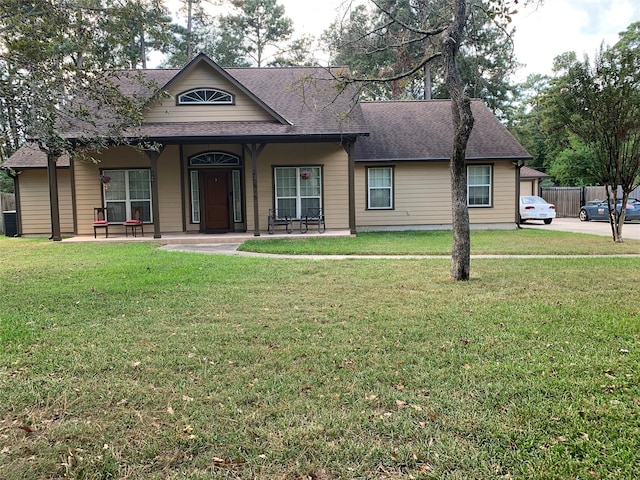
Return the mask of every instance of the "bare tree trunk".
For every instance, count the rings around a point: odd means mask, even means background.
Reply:
[[[192,12],[192,0],[187,0],[188,13],[187,14],[187,61],[190,61],[193,57],[193,35]]]
[[[470,280],[470,230],[467,203],[466,148],[473,127],[474,121],[469,98],[465,95],[464,86],[456,60],[467,19],[466,0],[455,0],[455,12],[453,24],[442,35],[442,56],[444,67],[445,82],[451,96],[454,133],[454,142],[450,162],[452,205],[453,244],[452,253],[451,278],[455,280]]]
[[[427,63],[424,67],[424,100],[432,100],[432,91],[431,70],[431,66]]]

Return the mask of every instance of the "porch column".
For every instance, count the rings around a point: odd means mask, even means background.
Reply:
[[[267,145],[263,143],[261,144],[247,144],[243,145],[243,149],[247,151],[251,159],[252,167],[253,200],[254,206],[254,236],[260,236],[259,214],[258,191],[257,159]]]
[[[154,231],[154,238],[160,240],[161,236],[159,202],[158,173],[157,163],[159,157],[162,153],[165,147],[163,144],[158,151],[154,151],[146,150],[145,152],[150,161],[152,197],[152,207]]]
[[[56,241],[62,241],[61,232],[59,206],[58,188],[56,162],[60,156],[60,153],[48,151],[47,154],[47,166],[49,190],[50,211],[51,221],[51,240]]]
[[[343,146],[348,155],[348,179],[349,213],[349,228],[351,234],[356,234],[356,217],[355,194],[355,167],[354,142],[349,142]]]

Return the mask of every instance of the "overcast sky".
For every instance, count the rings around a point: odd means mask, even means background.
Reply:
[[[526,65],[517,76],[517,80],[522,80],[530,73],[550,74],[553,60],[559,54],[574,50],[580,58],[586,53],[592,58],[602,42],[611,45],[617,41],[619,32],[623,31],[633,22],[640,21],[640,0],[545,0],[543,5],[535,9],[531,8],[523,9],[515,18],[514,23],[517,29],[515,37],[515,53],[519,62]],[[335,19],[346,0],[279,0],[279,3],[285,6],[286,14],[293,20],[297,35],[308,34],[318,37]],[[168,5],[173,3],[177,0],[169,0]]]

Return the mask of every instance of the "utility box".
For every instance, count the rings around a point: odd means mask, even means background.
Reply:
[[[10,237],[16,237],[18,232],[17,229],[17,213],[14,209],[13,211],[3,211],[5,236]]]

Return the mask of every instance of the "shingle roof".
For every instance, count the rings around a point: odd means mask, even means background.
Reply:
[[[523,178],[542,178],[549,177],[549,175],[545,173],[539,171],[535,169],[529,167],[523,166],[520,171],[520,177]]]
[[[452,151],[453,133],[451,100],[432,100],[428,101],[409,101],[365,102],[361,105],[371,136],[357,140],[355,147],[355,159],[360,162],[371,161],[423,160],[442,161],[449,160]],[[475,121],[467,149],[467,159],[527,159],[531,157],[526,151],[485,105],[479,100],[472,100],[472,109]]]
[[[200,139],[235,141],[252,138],[271,141],[316,140],[326,138],[334,139],[344,135],[371,135],[358,138],[355,144],[355,161],[448,160],[451,152],[453,133],[450,100],[358,103],[355,90],[350,86],[340,90],[334,79],[334,72],[319,67],[292,67],[288,68],[230,68],[223,71],[224,76],[239,85],[269,111],[273,113],[273,121],[239,122],[195,122],[145,123],[134,134],[169,142],[196,142]],[[467,149],[467,159],[527,159],[531,157],[481,101],[472,101],[475,124]],[[124,94],[149,98],[155,92],[137,78],[138,74],[162,89],[188,70],[188,66],[183,69],[158,69],[118,72],[120,86]],[[46,167],[46,156],[33,145],[25,145],[15,153],[4,165],[13,168]],[[198,57],[195,61],[208,62],[215,70],[222,70],[207,57]],[[58,166],[68,166],[69,160],[65,157],[58,161]]]
[[[31,168],[42,168],[47,166],[47,155],[39,149],[38,146],[33,143],[26,143],[15,152],[11,156],[2,166],[16,169]],[[59,167],[69,167],[70,164],[68,155],[64,155],[57,160],[56,165]]]
[[[215,136],[220,128],[222,135],[282,135],[287,137],[310,135],[343,135],[366,134],[367,130],[355,89],[350,85],[340,90],[335,79],[335,73],[343,73],[344,69],[336,70],[314,67],[252,68],[228,68],[223,70],[225,75],[240,86],[268,109],[275,113],[273,122],[215,122],[185,125],[170,136],[178,137],[183,133],[190,135]],[[186,70],[188,66],[183,69],[155,69],[131,72],[120,72],[121,89],[125,94],[150,97],[152,93],[137,76],[141,75],[147,81],[164,88]],[[158,135],[165,137],[171,131],[161,124],[146,123],[142,134],[153,136]],[[199,59],[219,71],[222,69],[205,56],[199,56],[190,65]],[[285,120],[278,122],[278,116]]]

